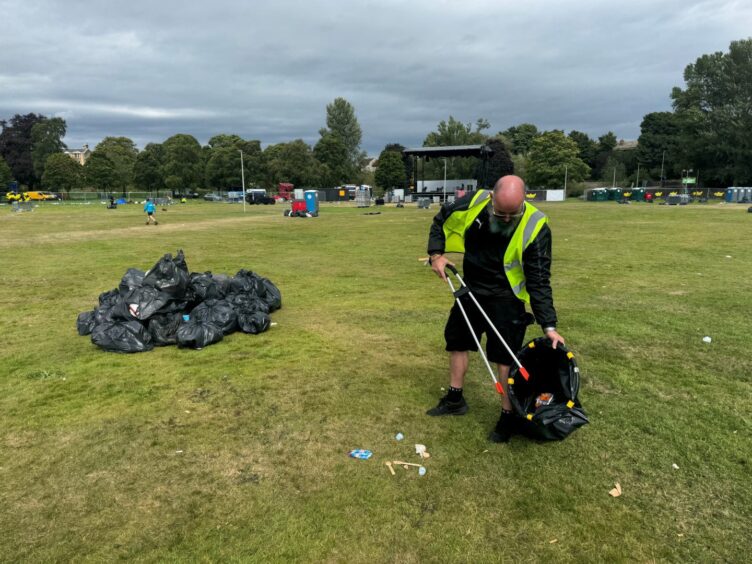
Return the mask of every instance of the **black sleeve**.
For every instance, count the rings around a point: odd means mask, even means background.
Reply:
[[[556,326],[557,320],[556,312],[554,308],[552,291],[550,281],[552,256],[551,258],[552,238],[551,231],[547,224],[542,227],[535,240],[523,251],[523,265],[526,281],[526,287],[530,297],[532,310],[537,322],[543,328]]]
[[[446,203],[442,205],[439,211],[434,218],[430,230],[427,249],[429,256],[436,253],[444,253],[445,245],[445,237],[443,229],[443,225],[450,215],[455,211],[467,210],[474,195],[474,193],[458,199],[451,203]]]

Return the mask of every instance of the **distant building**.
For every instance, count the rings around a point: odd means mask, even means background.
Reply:
[[[376,157],[367,157],[367,163],[364,168],[365,170],[369,172],[373,172],[376,170],[378,162],[378,158]]]
[[[636,149],[638,145],[638,140],[622,140],[624,139],[618,141],[616,146],[613,150],[627,150]]]
[[[63,152],[83,166],[92,154],[88,146],[88,144],[84,144],[81,149],[72,149]]]

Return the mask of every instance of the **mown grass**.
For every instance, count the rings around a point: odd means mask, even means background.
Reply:
[[[448,380],[442,330],[452,296],[420,262],[433,210],[387,208],[372,217],[355,208],[327,206],[318,219],[283,218],[280,208],[193,203],[158,212],[159,226],[144,226],[140,207],[44,206],[20,216],[0,207],[2,367],[0,385],[0,558],[4,561],[265,561],[408,562],[441,561],[745,561],[749,552],[752,355],[748,328],[752,290],[751,216],[743,208],[721,205],[679,207],[576,203],[541,205],[550,214],[554,237],[554,286],[561,332],[577,355],[583,374],[581,397],[592,423],[562,443],[540,444],[516,437],[509,445],[490,445],[485,439],[498,414],[498,403],[479,359],[473,359],[465,393],[472,408],[466,417],[436,420],[422,415],[437,400]],[[200,352],[165,348],[134,356],[101,352],[75,331],[76,314],[93,307],[100,292],[115,286],[127,267],[149,268],[162,254],[184,248],[190,270],[231,273],[246,267],[273,279],[283,291],[283,308],[272,316],[277,325],[260,336],[236,334]],[[432,455],[424,477],[400,469],[391,477],[383,461],[398,459],[415,461],[413,443],[425,443]],[[367,462],[346,457],[352,448],[369,448],[376,454]],[[616,481],[624,488],[619,499],[607,495]]]

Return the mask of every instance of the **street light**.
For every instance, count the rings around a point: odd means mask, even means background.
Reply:
[[[446,187],[447,167],[447,160],[448,159],[444,158],[444,172],[443,193],[443,202],[446,203]]]
[[[243,211],[245,214],[246,208],[246,196],[245,191],[244,174],[243,155],[243,151],[239,149],[241,164],[241,179],[243,199]]]

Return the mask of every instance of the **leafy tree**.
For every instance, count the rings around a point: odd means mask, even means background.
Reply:
[[[595,160],[598,150],[598,145],[585,133],[573,129],[567,136],[574,141],[578,145],[579,157],[580,159],[591,167],[595,166]]]
[[[114,177],[112,188],[116,189],[125,194],[128,188],[133,182],[133,173],[138,151],[133,141],[126,137],[110,137],[106,137],[96,146],[92,156],[97,153],[104,155],[112,164],[114,173]]]
[[[162,161],[164,157],[164,151],[162,146],[158,144],[150,143],[137,155],[133,170],[133,184],[140,190],[151,192],[159,190],[165,186],[164,179],[162,173]]]
[[[0,119],[0,126],[2,130],[0,134],[0,155],[10,167],[14,177],[20,184],[34,187],[38,182],[39,178],[35,175],[31,151],[32,147],[32,141],[31,132],[34,125],[47,118],[42,115],[31,113],[24,115],[16,114],[8,121]]]
[[[579,157],[579,148],[573,140],[568,138],[560,131],[550,131],[544,133],[535,139],[530,147],[526,181],[532,186],[544,188],[560,188],[564,186],[565,170],[569,180],[576,182],[584,180],[590,171],[589,167]]]
[[[513,154],[527,154],[531,148],[533,141],[541,134],[538,129],[534,124],[525,123],[511,127],[500,133],[512,143],[510,149]]]
[[[53,118],[49,119],[44,119],[38,122],[32,127],[31,132],[32,145],[31,149],[32,159],[35,175],[39,178],[43,178],[45,165],[49,156],[55,153],[61,153],[67,148],[65,144],[62,140],[66,133],[66,123],[64,119],[60,118]]]
[[[477,166],[476,177],[479,181],[479,186],[491,187],[501,177],[514,173],[515,168],[510,153],[500,138],[493,138],[485,144],[493,151],[493,155],[487,160],[484,171],[480,160]]]
[[[471,123],[464,123],[450,116],[448,121],[441,120],[437,127],[437,131],[429,133],[424,140],[423,146],[429,147],[480,144],[484,143],[487,136],[482,133],[482,129],[487,129],[487,121],[481,118],[476,122],[477,127],[474,131]]]
[[[616,135],[610,131],[603,135],[598,138],[598,151],[608,153],[614,150],[617,145],[618,141]]]
[[[323,134],[313,149],[313,153],[316,159],[324,166],[321,180],[324,185],[329,187],[338,186],[352,178],[352,166],[348,159],[348,155],[347,148],[338,136],[328,132]]]
[[[684,71],[685,89],[674,87],[671,96],[681,131],[678,147],[680,151],[680,167],[703,169],[706,179],[717,185],[750,185],[752,181],[752,104],[749,99],[752,88],[752,38],[731,42],[728,53],[717,52],[699,57],[696,62],[687,66]]]
[[[483,144],[488,138],[482,131],[487,128],[488,123],[485,119],[481,118],[476,121],[476,126],[475,130],[470,122],[464,123],[451,116],[447,121],[440,121],[436,131],[429,133],[424,140],[423,146],[429,147]],[[474,157],[452,157],[446,159],[446,170],[447,178],[458,179],[466,179],[475,177],[478,164],[478,159]],[[424,163],[424,172],[426,179],[436,179],[443,178],[445,167],[445,158],[438,158]]]
[[[44,167],[44,173],[42,179],[43,186],[48,190],[55,191],[63,191],[68,192],[80,188],[83,171],[83,167],[76,161],[69,156],[63,153],[58,152],[49,155]]]
[[[378,166],[375,172],[375,182],[377,186],[385,190],[393,188],[404,188],[405,184],[406,176],[404,164],[401,155],[394,151],[383,151],[378,160]]]
[[[299,187],[309,186],[314,187],[322,186],[321,178],[323,166],[314,157],[311,147],[302,140],[298,139],[293,141],[270,146],[264,151],[268,169],[267,182],[272,185],[282,182],[289,182]]]
[[[4,191],[8,189],[9,184],[13,181],[13,176],[12,172],[10,168],[4,159],[0,155],[0,197],[2,197]]]
[[[244,142],[240,136],[233,134],[220,134],[216,135],[209,139],[208,144],[212,149],[224,147],[236,148]]]
[[[220,189],[227,189],[241,186],[244,177],[246,188],[261,183],[264,177],[264,160],[261,146],[258,140],[247,141],[236,135],[227,135],[223,134],[212,137],[209,141],[210,150],[206,153],[207,157],[205,169],[207,184]],[[243,175],[241,175],[241,150],[243,154]]]
[[[360,162],[362,154],[360,150],[360,145],[362,138],[362,131],[355,114],[354,108],[346,99],[339,97],[326,107],[327,116],[326,120],[327,128],[320,130],[320,134],[322,139],[328,132],[338,138],[344,145],[351,170],[347,172],[352,174],[360,170]]]
[[[674,171],[674,164],[677,160],[680,129],[680,123],[675,114],[670,112],[653,112],[645,115],[641,123],[641,132],[638,142],[638,159],[649,169],[652,176],[660,178],[661,174],[661,166],[663,163],[663,178],[671,176]]]
[[[613,155],[608,157],[603,167],[603,172],[602,176],[604,181],[610,182],[612,185],[619,186],[624,186],[627,180],[627,173],[625,164]]]
[[[398,143],[390,143],[385,146],[381,153],[382,156],[386,151],[390,151],[398,153],[402,159],[405,169],[405,173],[407,185],[411,185],[413,174],[413,157],[404,154],[405,147]]]
[[[162,171],[166,186],[173,191],[194,190],[200,187],[204,178],[204,163],[201,146],[193,136],[185,134],[176,134],[168,139],[162,144],[164,151],[164,157]]]
[[[94,151],[84,166],[84,177],[86,184],[102,191],[111,191],[115,188],[119,187],[119,180],[115,164],[109,159],[104,151]]]

